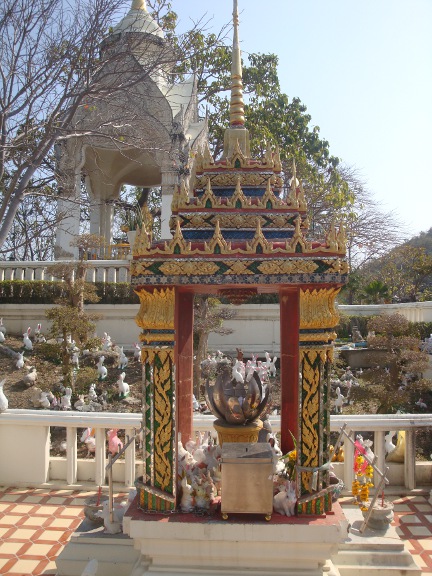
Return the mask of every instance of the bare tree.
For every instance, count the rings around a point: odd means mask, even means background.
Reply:
[[[0,247],[4,246],[15,217],[24,198],[31,195],[37,186],[52,177],[52,163],[47,162],[55,145],[90,136],[102,142],[108,139],[112,145],[123,151],[150,149],[156,147],[150,133],[144,134],[136,129],[138,112],[136,106],[127,106],[127,101],[141,102],[144,107],[145,96],[142,92],[142,80],[169,75],[170,67],[180,56],[185,57],[189,50],[177,36],[175,44],[168,39],[163,41],[155,35],[152,42],[143,42],[143,35],[131,33],[122,38],[110,27],[129,6],[122,0],[75,0],[70,4],[62,0],[5,0],[0,7],[0,34],[2,38],[0,49]]]

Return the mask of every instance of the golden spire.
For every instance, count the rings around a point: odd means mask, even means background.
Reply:
[[[231,79],[231,90],[230,113],[230,127],[243,127],[245,122],[244,110],[242,77],[241,56],[238,32],[239,23],[238,8],[238,0],[233,0],[233,41],[232,56]]]
[[[235,151],[236,147],[240,147],[243,154],[246,158],[250,157],[249,133],[245,126],[242,74],[241,60],[241,56],[238,33],[239,22],[238,11],[238,0],[233,0],[233,41],[232,56],[231,79],[230,121],[229,127],[225,130],[223,158],[231,158]]]

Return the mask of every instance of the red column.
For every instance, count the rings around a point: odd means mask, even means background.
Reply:
[[[281,448],[284,454],[293,449],[294,445],[290,432],[294,435],[298,442],[300,432],[298,415],[299,401],[299,338],[300,316],[300,293],[298,287],[285,287],[280,289],[279,295],[280,303],[280,343],[281,347],[280,362],[281,392]]]
[[[193,429],[193,408],[192,404],[193,386],[193,305],[194,297],[193,293],[185,292],[180,292],[176,289],[175,314],[176,365],[176,373],[177,431],[181,433],[181,437],[183,444],[191,438]]]

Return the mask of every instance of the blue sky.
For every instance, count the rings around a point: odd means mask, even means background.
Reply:
[[[432,0],[265,0],[239,0],[241,45],[243,52],[275,52],[279,58],[279,73],[282,89],[290,98],[297,96],[307,107],[313,124],[320,127],[322,137],[329,141],[331,152],[349,164],[357,167],[374,197],[386,211],[394,210],[405,223],[409,237],[432,227],[432,12]],[[216,30],[231,19],[232,0],[173,0],[173,9],[180,15],[181,27],[190,27],[190,21],[204,14],[213,21],[208,25]]]

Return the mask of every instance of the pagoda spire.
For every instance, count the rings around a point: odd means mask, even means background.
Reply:
[[[238,5],[238,0],[233,0],[233,40],[232,55],[231,78],[231,89],[230,112],[230,127],[243,127],[245,123],[244,108],[242,75],[241,56],[238,30],[239,26]]]
[[[231,83],[230,116],[229,127],[225,132],[223,156],[228,158],[232,156],[235,148],[239,146],[245,157],[250,157],[249,135],[248,131],[245,127],[245,120],[242,77],[241,54],[239,40],[239,27],[238,0],[233,0],[233,43],[232,50]]]

